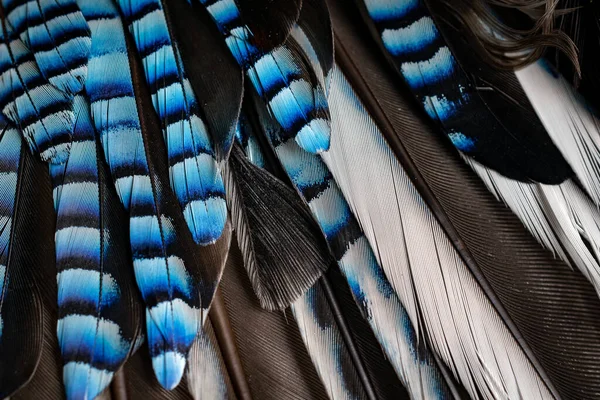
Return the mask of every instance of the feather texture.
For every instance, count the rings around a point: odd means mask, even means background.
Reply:
[[[107,187],[106,173],[96,143],[95,131],[91,119],[89,105],[83,97],[78,95],[75,99],[76,119],[72,148],[66,164],[51,166],[51,174],[53,179],[55,208],[57,214],[56,241],[59,318],[57,329],[60,346],[64,362],[63,374],[68,399],[94,398],[109,385],[115,372],[123,363],[132,349],[139,331],[140,311],[137,301],[138,294],[132,286],[131,259],[127,245],[128,239],[121,228],[124,215],[120,210],[116,194]]]
[[[206,125],[200,114],[200,106],[186,76],[178,48],[172,37],[162,0],[146,0],[142,1],[120,0],[119,5],[132,34],[139,54],[142,59],[146,79],[151,91],[154,107],[159,115],[169,158],[169,174],[171,185],[183,210],[185,219],[196,243],[207,244],[215,242],[223,233],[227,218],[223,181],[215,158],[213,146],[210,141]]]
[[[91,44],[89,28],[75,0],[3,0],[2,2],[10,28],[24,43],[31,50],[43,76],[53,85],[60,90],[71,95],[78,93],[83,89],[87,71],[87,64]]]
[[[334,145],[324,158],[361,223],[372,246],[378,250],[377,257],[396,292],[407,308],[414,325],[423,330],[436,352],[465,387],[472,398],[512,398],[522,396],[526,398],[549,398],[551,394],[464,264],[423,202],[415,188],[396,160],[374,123],[342,74],[337,70],[333,73],[330,99],[332,118]],[[359,153],[364,161],[357,163]]]
[[[0,108],[3,114],[19,128],[31,150],[45,161],[56,163],[63,163],[68,156],[73,129],[74,115],[72,108],[72,100],[70,96],[62,92],[47,82],[42,75],[32,53],[26,47],[15,31],[8,26],[6,19],[2,19],[2,39],[0,45]]]
[[[330,126],[325,90],[319,81],[302,47],[292,36],[280,47],[265,52],[254,46],[251,40],[252,36],[250,28],[244,24],[240,10],[234,0],[207,0],[203,3],[223,34],[232,53],[240,65],[245,71],[254,88],[266,103],[270,112],[291,137],[295,137],[300,146],[309,152],[316,153],[327,150],[329,146]]]
[[[504,94],[501,88],[495,88],[479,77],[480,72],[470,74],[463,64],[465,60],[457,58],[451,43],[440,29],[423,0],[403,0],[397,4],[384,0],[364,0],[364,6],[377,30],[379,39],[388,53],[394,65],[429,117],[434,121],[461,152],[508,177],[523,181],[533,180],[550,184],[560,183],[571,175],[571,170],[551,141],[539,121],[522,118],[524,110],[515,106],[511,99]]]
[[[43,335],[43,319],[40,293],[29,268],[32,263],[40,262],[39,268],[43,270],[50,263],[38,257],[46,255],[43,248],[27,245],[28,241],[22,241],[38,215],[20,214],[22,207],[35,206],[27,196],[32,194],[31,187],[32,168],[31,161],[24,152],[19,132],[13,126],[5,125],[1,129],[0,144],[0,312],[0,356],[4,360],[19,360],[17,368],[6,363],[0,364],[0,398],[8,397],[30,379],[36,368],[41,356]],[[47,222],[47,219],[41,219],[40,223]]]
[[[399,376],[413,397],[446,398],[449,394],[448,388],[427,349],[423,347],[406,311],[396,296],[377,261],[368,242],[328,168],[319,156],[305,151],[292,139],[285,136],[285,132],[274,120],[270,119],[264,106],[256,102],[258,111],[263,129],[284,169],[299,192],[308,204],[314,216],[326,237],[331,250],[350,286],[354,296]]]

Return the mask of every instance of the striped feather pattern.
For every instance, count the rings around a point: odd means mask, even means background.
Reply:
[[[550,184],[557,184],[569,177],[572,172],[537,119],[528,117],[526,107],[516,107],[513,99],[505,97],[503,93],[484,79],[478,79],[481,72],[464,70],[433,18],[424,0],[364,0],[364,4],[378,32],[379,37],[397,69],[429,117],[436,122],[458,150],[510,178],[524,181],[533,180]]]
[[[70,94],[75,94],[82,91],[87,71],[87,64],[91,42],[89,28],[75,0],[1,0],[11,28],[23,41],[33,54],[43,76],[58,89]]]
[[[188,81],[181,63],[178,49],[172,41],[161,1],[157,0],[144,0],[140,1],[120,0],[119,4],[132,33],[139,53],[142,58],[146,78],[151,91],[154,106],[161,120],[169,160],[171,185],[183,210],[185,219],[196,243],[207,244],[215,242],[223,232],[227,217],[227,211],[224,196],[224,186],[205,124],[201,117],[199,105]]]
[[[171,217],[165,213],[166,203],[156,171],[152,169],[146,152],[147,138],[142,131],[138,106],[136,101],[123,25],[118,10],[111,0],[99,0],[92,2],[82,0],[81,6],[92,30],[92,47],[86,89],[92,103],[92,114],[95,125],[99,132],[105,156],[122,203],[130,213],[130,242],[136,279],[143,298],[147,306],[146,317],[148,341],[155,373],[162,387],[172,389],[179,383],[185,368],[185,359],[200,326],[200,300],[192,275],[186,266],[185,248],[180,244],[181,238]],[[105,85],[107,75],[111,77],[111,85]]]
[[[226,42],[237,61],[244,69],[254,88],[267,105],[269,111],[290,136],[294,137],[302,148],[312,153],[318,153],[329,149],[330,127],[330,118],[324,88],[317,78],[302,48],[293,37],[288,38],[286,43],[266,54],[257,49],[251,42],[252,32],[242,21],[240,11],[234,0],[201,0],[225,37]]]
[[[9,30],[5,19],[1,33],[2,37],[0,45],[0,108],[3,114],[21,130],[30,148],[34,153],[39,154],[42,160],[57,163],[62,163],[67,159],[73,130],[74,116],[71,97],[55,88],[44,79],[32,54],[14,31]]]
[[[110,195],[103,180],[95,134],[90,115],[88,101],[78,94],[75,99],[77,116],[72,147],[68,160],[64,165],[51,165],[57,221],[55,240],[56,244],[59,318],[57,328],[59,343],[64,362],[63,376],[68,399],[90,399],[95,397],[109,385],[115,372],[123,363],[131,350],[136,337],[139,318],[132,300],[135,293],[130,290],[130,259],[125,245],[126,237],[120,233],[121,227],[116,218],[115,210],[110,207]]]
[[[284,169],[308,205],[326,237],[331,250],[347,280],[358,304],[400,378],[414,398],[450,398],[449,390],[428,351],[421,342],[406,310],[402,305],[380,267],[366,238],[328,168],[319,156],[305,151],[291,138],[285,136],[285,131],[279,127],[263,113],[262,123],[269,139]]]

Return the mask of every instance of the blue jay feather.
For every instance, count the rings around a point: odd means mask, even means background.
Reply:
[[[222,270],[222,253],[228,251],[229,231],[215,245],[202,248],[194,243],[181,219],[181,212],[176,209],[167,182],[168,178],[167,165],[161,162],[161,128],[152,111],[149,94],[141,76],[141,70],[132,51],[132,44],[127,42],[118,11],[110,0],[101,0],[81,7],[92,28],[92,55],[86,88],[92,102],[92,115],[103,145],[104,153],[121,200],[130,215],[130,242],[136,279],[147,307],[147,335],[155,372],[161,385],[170,389],[177,385],[184,371],[186,356],[200,326],[202,310],[208,309]],[[102,85],[106,75],[113,77],[113,86]]]
[[[227,217],[223,182],[206,125],[200,115],[200,108],[182,65],[178,47],[173,42],[161,1],[157,0],[146,0],[138,2],[121,0],[119,4],[131,31],[139,54],[142,59],[147,82],[150,88],[154,106],[160,118],[165,142],[167,147],[170,168],[169,173],[171,185],[181,206],[188,226],[196,243],[207,244],[215,242],[223,232]]]
[[[32,54],[19,37],[8,25],[6,20],[3,20],[2,39],[0,46],[0,108],[3,114],[16,126],[21,130],[31,150],[45,161],[50,161],[54,163],[61,163],[65,161],[68,155],[73,127],[74,117],[71,97],[48,83],[42,75]]]
[[[291,36],[282,46],[265,53],[252,44],[252,31],[244,23],[240,10],[234,0],[207,0],[202,2],[212,16],[223,35],[233,55],[245,71],[254,88],[268,106],[268,110],[287,132],[297,140],[301,147],[314,154],[329,149],[330,126],[328,107],[324,88],[299,44]]]
[[[450,392],[445,381],[429,351],[418,338],[406,311],[398,299],[374,255],[368,242],[328,168],[319,156],[305,151],[291,138],[286,136],[285,132],[268,114],[258,99],[255,103],[265,133],[274,148],[280,162],[296,188],[307,203],[325,236],[333,255],[337,261],[348,282],[354,297],[403,383],[414,397],[441,398],[450,398]]]
[[[384,0],[365,0],[362,5],[366,10],[381,42],[396,68],[427,114],[443,131],[458,150],[510,178],[525,181],[532,180],[548,184],[557,184],[571,176],[572,172],[537,118],[530,118],[527,108],[516,105],[515,100],[504,93],[503,88],[486,79],[486,66],[475,69],[473,57],[458,57],[455,52],[454,41],[448,40],[452,33],[441,28],[423,0],[402,0],[395,2]],[[467,48],[464,44],[460,46],[466,54]],[[478,71],[471,74],[467,71]]]
[[[87,64],[90,48],[90,30],[75,0],[3,0],[2,4],[11,30],[20,37],[33,54],[43,76],[58,89],[72,95],[82,91],[87,71]]]
[[[66,164],[51,166],[57,220],[55,241],[56,245],[59,317],[57,331],[64,364],[63,375],[68,399],[94,398],[109,385],[115,372],[123,363],[131,351],[139,331],[141,311],[137,304],[137,293],[133,287],[133,277],[126,236],[122,228],[124,213],[119,212],[118,198],[109,186],[99,150],[87,100],[78,94],[75,99],[75,107],[77,114],[72,148]]]

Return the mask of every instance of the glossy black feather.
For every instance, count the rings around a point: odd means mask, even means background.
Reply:
[[[252,164],[245,156],[240,146],[236,144],[233,149],[229,165],[226,184],[232,217],[236,230],[239,245],[243,253],[246,267],[255,292],[262,306],[270,310],[286,308],[312,286],[327,268],[331,257],[321,233],[306,206],[295,191],[265,170]]]
[[[387,140],[396,151],[395,143],[401,143],[406,150],[405,154],[397,153],[403,165],[453,241],[469,267],[501,314],[509,318],[506,322],[522,345],[538,370],[543,371],[561,397],[570,399],[593,398],[600,389],[598,378],[600,349],[600,323],[597,317],[600,304],[592,287],[579,272],[573,270],[542,248],[524,228],[519,220],[490,194],[480,180],[456,154],[453,148],[435,132],[435,127],[424,118],[415,105],[411,94],[398,87],[396,73],[387,63],[368,34],[356,9],[348,8],[343,1],[330,0],[328,4],[332,13],[338,46],[343,46],[352,61],[361,73],[362,87],[353,82],[355,88],[370,92],[379,108],[378,117],[388,122],[389,131],[380,126],[383,132],[391,133]],[[430,195],[423,192],[420,187],[428,188]]]
[[[44,339],[44,318],[49,317],[42,311],[42,302],[49,300],[41,295],[46,292],[56,295],[56,282],[53,277],[54,263],[54,250],[53,234],[54,226],[50,182],[46,165],[35,160],[17,134],[13,129],[18,143],[22,143],[19,152],[16,187],[10,232],[10,242],[3,252],[7,257],[4,283],[1,291],[0,306],[0,314],[2,318],[2,330],[0,340],[0,359],[7,361],[0,363],[0,398],[7,397],[29,381],[37,367],[41,356]],[[0,145],[10,145],[8,130],[3,130],[0,139]],[[7,229],[6,220],[3,220],[3,229]],[[4,186],[2,190],[15,190]],[[55,297],[48,296],[55,302]],[[51,280],[46,280],[49,275]]]
[[[185,0],[169,0],[164,2],[166,16],[177,43],[188,78],[196,96],[203,114],[214,149],[217,162],[226,159],[229,154],[235,133],[236,123],[239,116],[242,101],[243,89],[243,72],[231,54],[222,37],[205,8],[198,1],[189,2]]]
[[[266,53],[283,44],[291,32],[298,20],[303,4],[303,0],[235,0],[239,7],[241,12],[243,21],[248,27],[252,33],[252,43]]]

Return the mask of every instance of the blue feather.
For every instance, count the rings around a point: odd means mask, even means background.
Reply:
[[[90,31],[81,12],[78,8],[75,0],[32,0],[28,1],[8,0],[2,0],[10,27],[19,36],[32,52],[43,76],[51,83],[60,90],[70,94],[75,94],[82,91],[87,71],[87,62],[90,50]]]
[[[350,208],[327,166],[318,155],[305,151],[293,140],[286,136],[285,130],[266,120],[267,116],[263,116],[262,123],[284,169],[309,206],[315,218],[319,224],[360,308],[367,319],[398,375],[415,398],[423,397],[432,398],[450,398],[450,392],[431,355],[420,346],[409,316],[386,277]]]
[[[142,130],[125,38],[125,31],[117,7],[109,0],[97,0],[92,2],[81,0],[81,8],[92,30],[92,45],[86,89],[91,102],[92,116],[104,150],[104,155],[122,203],[130,213],[130,242],[137,284],[147,305],[147,337],[155,373],[162,386],[172,390],[179,382],[185,368],[185,361],[194,337],[201,325],[201,312],[197,286],[184,261],[185,252],[171,218],[165,215],[166,202],[147,154],[145,138]],[[107,75],[112,83],[105,84]]]
[[[252,33],[242,20],[242,16],[234,0],[200,0],[212,16],[237,61],[244,69],[253,86],[267,105],[270,112],[291,137],[295,137],[300,146],[313,154],[328,150],[330,142],[330,118],[324,88],[317,78],[300,46],[291,36],[284,45],[266,54],[262,54],[252,43]]]
[[[44,79],[32,55],[18,36],[12,31],[5,33],[9,29],[2,29],[0,33],[1,37],[0,50],[0,109],[5,116],[21,130],[30,148],[34,153],[39,154],[42,160],[57,163],[63,163],[68,156],[73,128],[74,117],[71,97],[55,88]]]
[[[186,222],[196,243],[207,244],[215,242],[222,234],[227,218],[227,211],[224,196],[224,185],[215,157],[215,153],[209,138],[206,125],[200,115],[200,107],[191,88],[180,59],[179,51],[170,36],[165,15],[160,0],[146,0],[140,1],[120,0],[119,4],[135,40],[138,51],[142,58],[147,81],[150,87],[154,106],[162,122],[163,133],[169,159],[171,185],[183,210]]]
[[[54,184],[54,197],[57,219],[55,242],[57,259],[59,319],[57,329],[62,356],[65,364],[63,374],[68,399],[90,399],[95,397],[109,385],[114,373],[122,364],[131,350],[136,337],[139,318],[131,304],[130,276],[126,273],[130,268],[130,261],[124,243],[126,239],[119,233],[120,225],[114,222],[115,214],[110,205],[106,186],[102,181],[94,127],[92,123],[87,100],[79,95],[74,98],[78,116],[74,131],[74,139],[68,161],[63,165],[52,165],[50,169]]]

